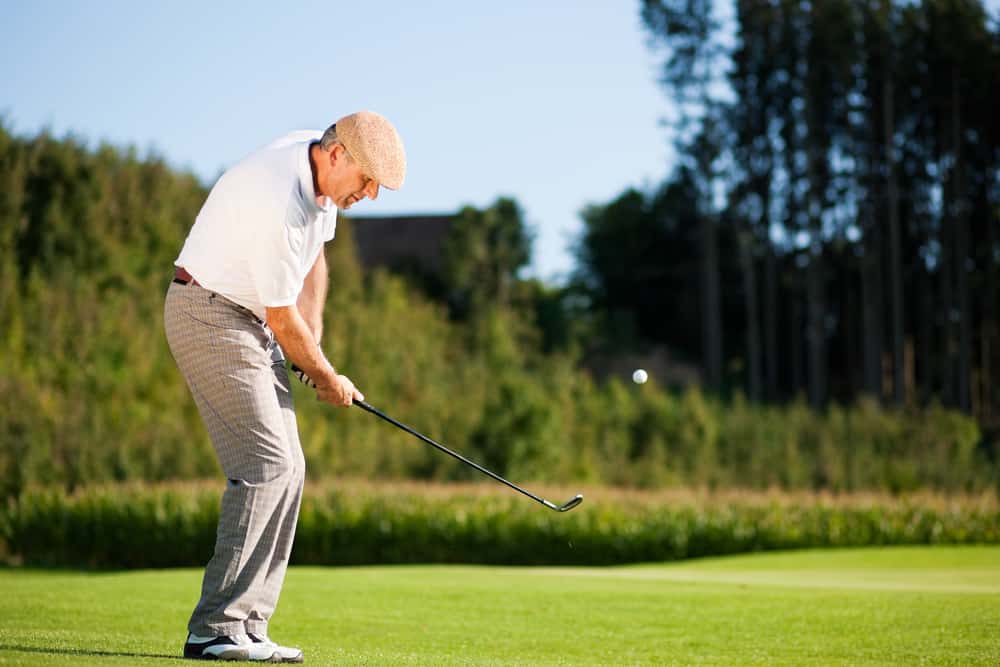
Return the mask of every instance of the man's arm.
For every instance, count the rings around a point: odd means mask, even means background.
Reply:
[[[355,399],[364,400],[363,396],[346,376],[338,374],[331,364],[327,361],[318,345],[311,330],[295,305],[280,307],[266,307],[266,320],[287,358],[304,371],[316,385],[316,390],[319,398],[334,405],[349,406]]]
[[[323,325],[322,315],[328,288],[328,272],[324,251],[322,247],[313,266],[304,280],[303,287],[297,299],[298,310],[306,324],[313,334],[317,346],[321,341]]]

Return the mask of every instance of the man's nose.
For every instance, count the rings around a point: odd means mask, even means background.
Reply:
[[[373,180],[366,188],[365,193],[368,198],[373,201],[376,200],[379,194],[380,187],[378,183]]]

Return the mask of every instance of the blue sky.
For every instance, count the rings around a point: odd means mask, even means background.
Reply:
[[[671,168],[667,134],[658,122],[670,111],[657,83],[654,55],[647,50],[637,2],[386,2],[377,4],[300,2],[65,2],[11,2],[0,25],[0,113],[17,133],[32,134],[45,127],[60,137],[70,132],[94,145],[102,140],[158,153],[176,167],[191,169],[209,185],[223,169],[253,149],[292,129],[323,128],[343,114],[362,109],[379,110],[395,123],[407,145],[409,169],[405,188],[352,208],[356,214],[452,212],[465,203],[484,207],[503,194],[519,200],[536,235],[532,274],[554,281],[573,268],[569,246],[580,230],[579,211],[587,203],[606,202],[629,186],[647,186],[661,181]]]

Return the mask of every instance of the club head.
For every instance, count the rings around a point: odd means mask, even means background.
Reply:
[[[556,509],[561,512],[565,512],[570,510],[582,503],[583,499],[582,494],[578,494],[561,506]]]

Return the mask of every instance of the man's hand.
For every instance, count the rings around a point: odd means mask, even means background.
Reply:
[[[344,375],[336,374],[333,382],[323,387],[322,392],[318,385],[303,370],[293,363],[291,369],[293,374],[307,386],[316,390],[319,399],[337,406],[351,406],[355,400],[364,400],[364,395],[354,387],[353,382]]]
[[[355,399],[363,400],[363,396],[354,386],[350,379],[338,373],[323,355],[312,334],[295,305],[281,307],[267,307],[267,324],[273,331],[286,356],[293,364],[293,370],[306,384],[314,383],[319,399],[336,406],[350,406]]]
[[[355,400],[364,400],[363,394],[356,388],[351,380],[345,375],[337,374],[333,383],[324,386],[317,384],[316,389],[318,398],[323,401],[333,405],[346,407],[352,405]]]

